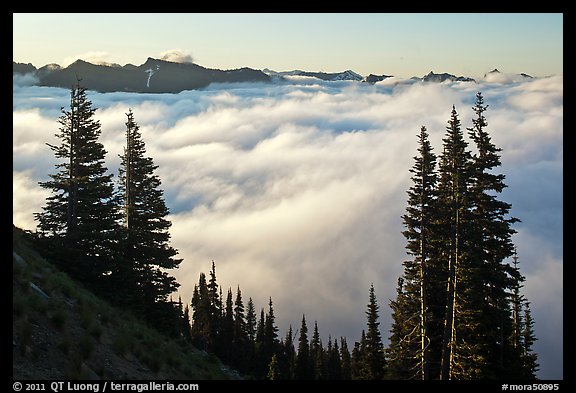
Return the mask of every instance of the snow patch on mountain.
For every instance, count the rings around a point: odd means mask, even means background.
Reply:
[[[150,81],[153,74],[154,76],[155,71],[151,68],[148,69],[143,72],[148,73],[148,77],[146,86],[149,87],[150,87]],[[156,71],[159,70],[160,66],[160,65],[157,64],[156,67]]]

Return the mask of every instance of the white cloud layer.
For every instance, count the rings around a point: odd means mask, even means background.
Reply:
[[[535,319],[541,378],[562,379],[562,267],[563,77],[516,81],[442,84],[396,83],[367,84],[296,79],[277,84],[223,84],[177,94],[89,93],[102,125],[102,142],[108,152],[108,169],[116,175],[128,108],[132,109],[150,155],[157,165],[170,214],[172,243],[184,260],[175,275],[181,285],[179,294],[188,302],[200,271],[207,273],[214,259],[218,280],[224,289],[240,285],[245,301],[252,297],[259,312],[271,295],[281,335],[291,326],[298,329],[303,313],[311,325],[315,319],[324,338],[346,336],[352,345],[366,325],[365,315],[369,286],[373,282],[379,303],[382,335],[387,340],[391,320],[389,307],[406,254],[401,217],[406,207],[406,196],[421,124],[427,126],[435,152],[439,155],[452,104],[457,108],[463,128],[469,127],[476,92],[481,90],[489,107],[486,115],[493,142],[502,149],[502,167],[508,186],[501,198],[512,204],[512,214],[522,220],[514,239],[527,282],[525,288]],[[33,212],[39,212],[47,196],[36,184],[54,171],[54,157],[45,142],[54,143],[60,107],[70,102],[67,90],[14,85],[13,132],[14,225],[34,230]]]
[[[162,52],[160,55],[162,60],[179,63],[192,63],[193,59],[191,55],[180,49],[173,49]]]

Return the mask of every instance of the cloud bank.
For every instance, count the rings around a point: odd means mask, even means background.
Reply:
[[[373,283],[380,307],[382,337],[387,341],[391,320],[389,302],[393,297],[406,255],[401,217],[406,207],[406,192],[411,184],[409,170],[417,153],[417,137],[421,124],[427,127],[435,153],[439,155],[452,104],[457,108],[463,128],[470,127],[476,92],[481,90],[489,107],[486,116],[493,143],[502,148],[502,166],[497,170],[505,174],[508,187],[500,198],[512,204],[512,214],[522,220],[513,239],[518,248],[521,269],[527,280],[524,289],[534,314],[541,379],[562,379],[563,189],[563,81],[561,76],[521,81],[429,84],[398,81],[370,85],[346,81],[334,82],[298,78],[275,84],[217,84],[201,90],[169,94],[88,93],[102,126],[102,142],[108,152],[107,166],[116,175],[124,140],[125,114],[131,107],[150,155],[155,161],[170,212],[172,244],[184,260],[174,274],[181,285],[179,295],[188,303],[200,272],[208,273],[212,259],[216,264],[217,279],[223,289],[240,287],[246,302],[251,296],[258,311],[272,298],[280,334],[298,327],[304,313],[310,324],[316,321],[323,338],[345,336],[352,345],[365,327],[369,285]],[[54,158],[45,143],[56,143],[58,109],[69,104],[68,90],[15,85],[13,105],[13,219],[15,225],[34,230],[33,214],[45,204],[46,193],[36,185],[54,171]]]
[[[193,59],[191,55],[180,49],[173,49],[162,52],[160,55],[162,60],[179,63],[193,63]]]

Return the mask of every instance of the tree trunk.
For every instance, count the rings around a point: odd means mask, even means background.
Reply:
[[[451,242],[449,262],[449,272],[447,290],[447,297],[446,312],[442,345],[441,367],[440,380],[451,380],[451,370],[454,358],[455,340],[455,316],[457,288],[457,282],[459,255],[459,203],[456,204],[454,233]],[[457,196],[455,199],[458,200]]]
[[[69,197],[67,209],[67,237],[70,239],[74,239],[76,234],[77,214],[77,189],[78,191],[77,177],[76,148],[76,133],[78,129],[78,125],[79,121],[77,119],[78,111],[74,112],[74,107],[78,104],[74,89],[72,89],[71,96],[70,132],[69,150]]]
[[[426,231],[426,223],[425,221],[423,196],[421,196],[421,204],[420,208],[421,216],[421,222],[420,253],[421,260],[420,269],[420,303],[421,307],[420,312],[421,327],[420,331],[421,339],[421,380],[428,380],[428,353],[427,348],[428,344],[427,323],[427,318],[426,314],[427,310],[426,293],[427,276],[426,261],[427,256],[426,253],[425,241]],[[424,190],[424,184],[422,184],[422,190]],[[424,175],[422,178],[422,182],[424,182]]]
[[[454,256],[450,254],[449,261],[449,273],[447,289],[447,296],[446,311],[444,323],[444,330],[442,344],[440,379],[442,380],[446,380],[450,379],[450,362],[452,355],[452,339],[454,315],[455,295],[455,263],[453,260]]]

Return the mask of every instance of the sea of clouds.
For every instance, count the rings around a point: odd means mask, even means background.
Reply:
[[[411,185],[410,172],[418,147],[417,138],[421,125],[427,126],[434,151],[439,156],[452,105],[457,109],[463,128],[470,127],[476,92],[481,91],[489,108],[485,113],[492,141],[500,148],[502,165],[497,171],[505,174],[507,187],[499,198],[512,204],[512,215],[523,220],[514,226],[521,271],[526,277],[523,293],[531,303],[542,379],[562,379],[563,355],[563,76],[530,79],[507,74],[489,75],[484,81],[427,84],[393,77],[373,85],[348,81],[324,82],[314,78],[294,77],[273,84],[257,83],[216,84],[200,90],[172,94],[88,93],[102,127],[101,141],[108,152],[106,159],[109,172],[117,175],[128,109],[132,109],[148,151],[158,168],[171,221],[171,244],[183,259],[180,268],[172,273],[181,285],[178,295],[188,303],[200,272],[208,273],[213,259],[216,264],[217,279],[224,292],[239,285],[246,305],[251,296],[258,311],[266,307],[271,296],[281,338],[291,325],[296,332],[304,314],[310,328],[316,320],[325,345],[329,337],[346,336],[350,350],[365,328],[369,286],[373,283],[379,304],[382,336],[387,344],[391,319],[389,301],[393,298],[406,255],[401,216],[406,210],[406,192]],[[37,184],[46,180],[57,162],[46,143],[57,144],[59,108],[69,108],[70,90],[34,86],[31,77],[13,78],[13,224],[34,231],[33,213],[41,210],[49,193]]]

